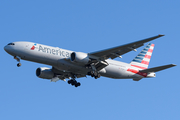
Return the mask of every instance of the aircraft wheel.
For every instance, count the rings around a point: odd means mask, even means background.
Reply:
[[[79,82],[75,84],[75,87],[77,87],[81,85]]]
[[[92,71],[90,72],[91,76],[94,75],[94,72]]]
[[[79,86],[82,84],[79,82],[76,84]]]
[[[68,84],[71,84],[71,80],[68,80]]]
[[[95,70],[94,75],[95,76],[99,75],[98,74]]]
[[[20,67],[21,65],[21,63],[19,63],[18,62],[17,67]]]
[[[72,85],[76,85],[76,81],[73,81],[72,79],[71,84]]]
[[[99,74],[96,76],[99,78],[102,76]]]

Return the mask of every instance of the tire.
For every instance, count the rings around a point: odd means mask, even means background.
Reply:
[[[75,85],[75,84],[74,80],[72,83],[71,81],[71,85]]]
[[[21,65],[21,63],[19,63],[18,62],[17,67],[20,67]]]
[[[79,82],[76,84],[79,86],[82,84]]]
[[[95,76],[99,75],[98,74],[95,70],[94,75]]]
[[[68,80],[68,84],[71,84],[71,80]]]
[[[99,73],[97,77],[100,78],[101,76]]]

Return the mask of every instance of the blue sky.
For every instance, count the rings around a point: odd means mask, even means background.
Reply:
[[[120,0],[96,0],[86,1],[82,0],[54,1],[43,0],[19,1],[7,0],[0,2],[0,41],[1,67],[0,71],[1,75],[0,90],[0,119],[3,120],[25,120],[39,119],[48,120],[52,119],[57,120],[62,119],[77,120],[85,120],[100,119],[107,120],[111,119],[116,120],[122,119],[131,120],[157,120],[161,119],[166,120],[180,120],[180,90],[179,67],[180,63],[179,50],[180,40],[179,42],[180,20],[180,0],[174,0],[173,1],[167,0],[160,1],[154,0],[149,1],[137,0],[128,0],[124,1]],[[102,77],[96,80],[90,77],[77,79],[81,82],[81,86],[77,88],[73,87],[65,82],[59,81],[55,83],[36,77],[35,70],[39,67],[44,67],[45,65],[26,61],[21,61],[23,65],[19,68],[16,67],[17,62],[3,50],[4,46],[10,42],[17,41],[29,41],[76,51],[87,52],[92,52],[124,44],[154,36],[159,34],[165,34],[165,36],[153,41],[155,47],[149,67],[153,67],[173,63],[179,65],[177,66],[157,73],[157,77],[150,79],[143,79],[138,82],[123,79],[117,80]],[[144,47],[140,47],[137,52],[131,52],[124,55],[122,59],[118,58],[117,60],[129,63]]]

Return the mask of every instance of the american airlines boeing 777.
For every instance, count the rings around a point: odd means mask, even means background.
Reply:
[[[14,57],[18,62],[17,67],[21,66],[20,59],[44,64],[52,66],[52,68],[43,67],[37,68],[36,73],[37,77],[45,79],[49,79],[53,82],[60,80],[67,81],[64,79],[69,79],[67,83],[73,85],[76,87],[80,86],[81,84],[75,80],[76,78],[85,77],[88,75],[96,79],[102,76],[110,78],[119,79],[132,79],[137,82],[143,78],[151,78],[156,76],[155,73],[156,72],[172,67],[177,65],[171,64],[152,68],[148,68],[148,67],[153,50],[154,44],[149,43],[130,63],[126,63],[114,60],[113,59],[117,57],[120,57],[124,54],[131,51],[136,51],[136,49],[144,45],[144,43],[148,42],[157,38],[164,36],[165,35],[158,35],[153,37],[138,41],[127,44],[104,50],[90,53],[77,52],[63,49],[57,47],[53,47],[31,42],[14,42],[10,43],[4,47],[5,51]]]

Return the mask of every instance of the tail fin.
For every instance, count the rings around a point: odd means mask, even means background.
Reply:
[[[132,60],[130,64],[132,65],[130,66],[136,67],[140,69],[147,69],[151,58],[152,53],[154,48],[154,44],[149,43],[136,57]]]

